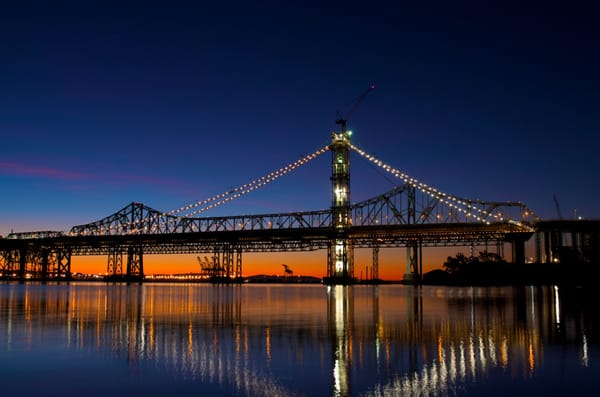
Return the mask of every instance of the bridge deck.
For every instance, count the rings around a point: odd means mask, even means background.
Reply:
[[[31,239],[0,239],[0,250],[68,250],[73,255],[103,255],[116,250],[126,252],[129,247],[141,247],[145,254],[177,254],[211,252],[226,247],[240,248],[245,252],[272,252],[317,250],[327,248],[330,241],[340,236],[340,232],[330,227],[304,229],[248,230],[190,233],[122,235],[108,236],[72,236],[64,235]],[[342,233],[355,248],[382,247],[401,247],[418,240],[423,246],[453,246],[498,241],[527,240],[533,233],[511,223],[483,224],[439,224],[355,226]]]

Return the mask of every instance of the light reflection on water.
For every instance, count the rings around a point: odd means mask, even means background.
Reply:
[[[321,396],[429,396],[531,394],[564,395],[577,389],[580,393],[600,387],[600,371],[594,360],[599,354],[598,338],[592,332],[598,321],[581,290],[566,292],[556,287],[489,287],[485,288],[419,287],[395,285],[339,287],[312,285],[104,284],[99,283],[43,284],[4,284],[0,284],[0,384],[2,395],[122,395],[137,394],[158,395],[175,391],[178,395]]]

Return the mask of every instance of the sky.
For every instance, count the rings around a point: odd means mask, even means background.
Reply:
[[[336,114],[347,115],[360,95],[375,85],[348,119],[354,144],[405,173],[440,190],[461,197],[499,201],[522,201],[544,219],[567,218],[600,219],[598,142],[600,97],[599,11],[586,3],[570,2],[423,2],[225,2],[217,6],[203,2],[103,1],[67,2],[27,1],[0,5],[0,235],[21,231],[69,229],[107,216],[135,201],[166,212],[218,194],[270,173],[328,144],[331,132],[337,129]],[[208,216],[250,214],[327,209],[330,205],[330,157],[327,153],[280,179],[233,202],[202,214]],[[352,154],[351,202],[357,202],[381,194],[400,182]]]

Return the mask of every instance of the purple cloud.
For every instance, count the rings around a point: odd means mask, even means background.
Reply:
[[[0,161],[0,172],[5,174],[23,176],[23,175],[54,179],[67,180],[78,180],[89,179],[90,175],[83,173],[63,170],[54,168],[35,166],[10,162]]]
[[[72,182],[99,182],[113,186],[131,185],[131,183],[135,183],[154,186],[165,186],[180,193],[189,194],[195,192],[195,188],[188,186],[188,183],[172,178],[163,178],[146,175],[139,175],[123,173],[97,174],[93,174],[48,167],[20,163],[7,161],[0,161],[0,174],[19,176],[25,176],[42,178]],[[76,189],[82,186],[74,185],[70,187]]]

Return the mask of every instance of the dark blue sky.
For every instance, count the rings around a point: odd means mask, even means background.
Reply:
[[[600,30],[598,10],[572,2],[512,6],[505,1],[443,6],[400,6],[395,2],[327,3],[281,2],[247,5],[230,2],[216,8],[197,2],[26,2],[0,6],[0,234],[33,229],[67,230],[73,225],[95,221],[135,200],[165,211],[223,192],[275,170],[328,143],[335,126],[336,111],[347,112],[355,99],[373,83],[377,84],[349,120],[355,144],[393,166],[442,191],[463,197],[524,202],[543,218],[557,218],[552,194],[558,198],[564,217],[600,218],[598,141],[600,98]],[[272,184],[204,215],[238,214],[321,209],[330,206],[329,153]],[[388,191],[395,181],[353,155],[352,202]]]

